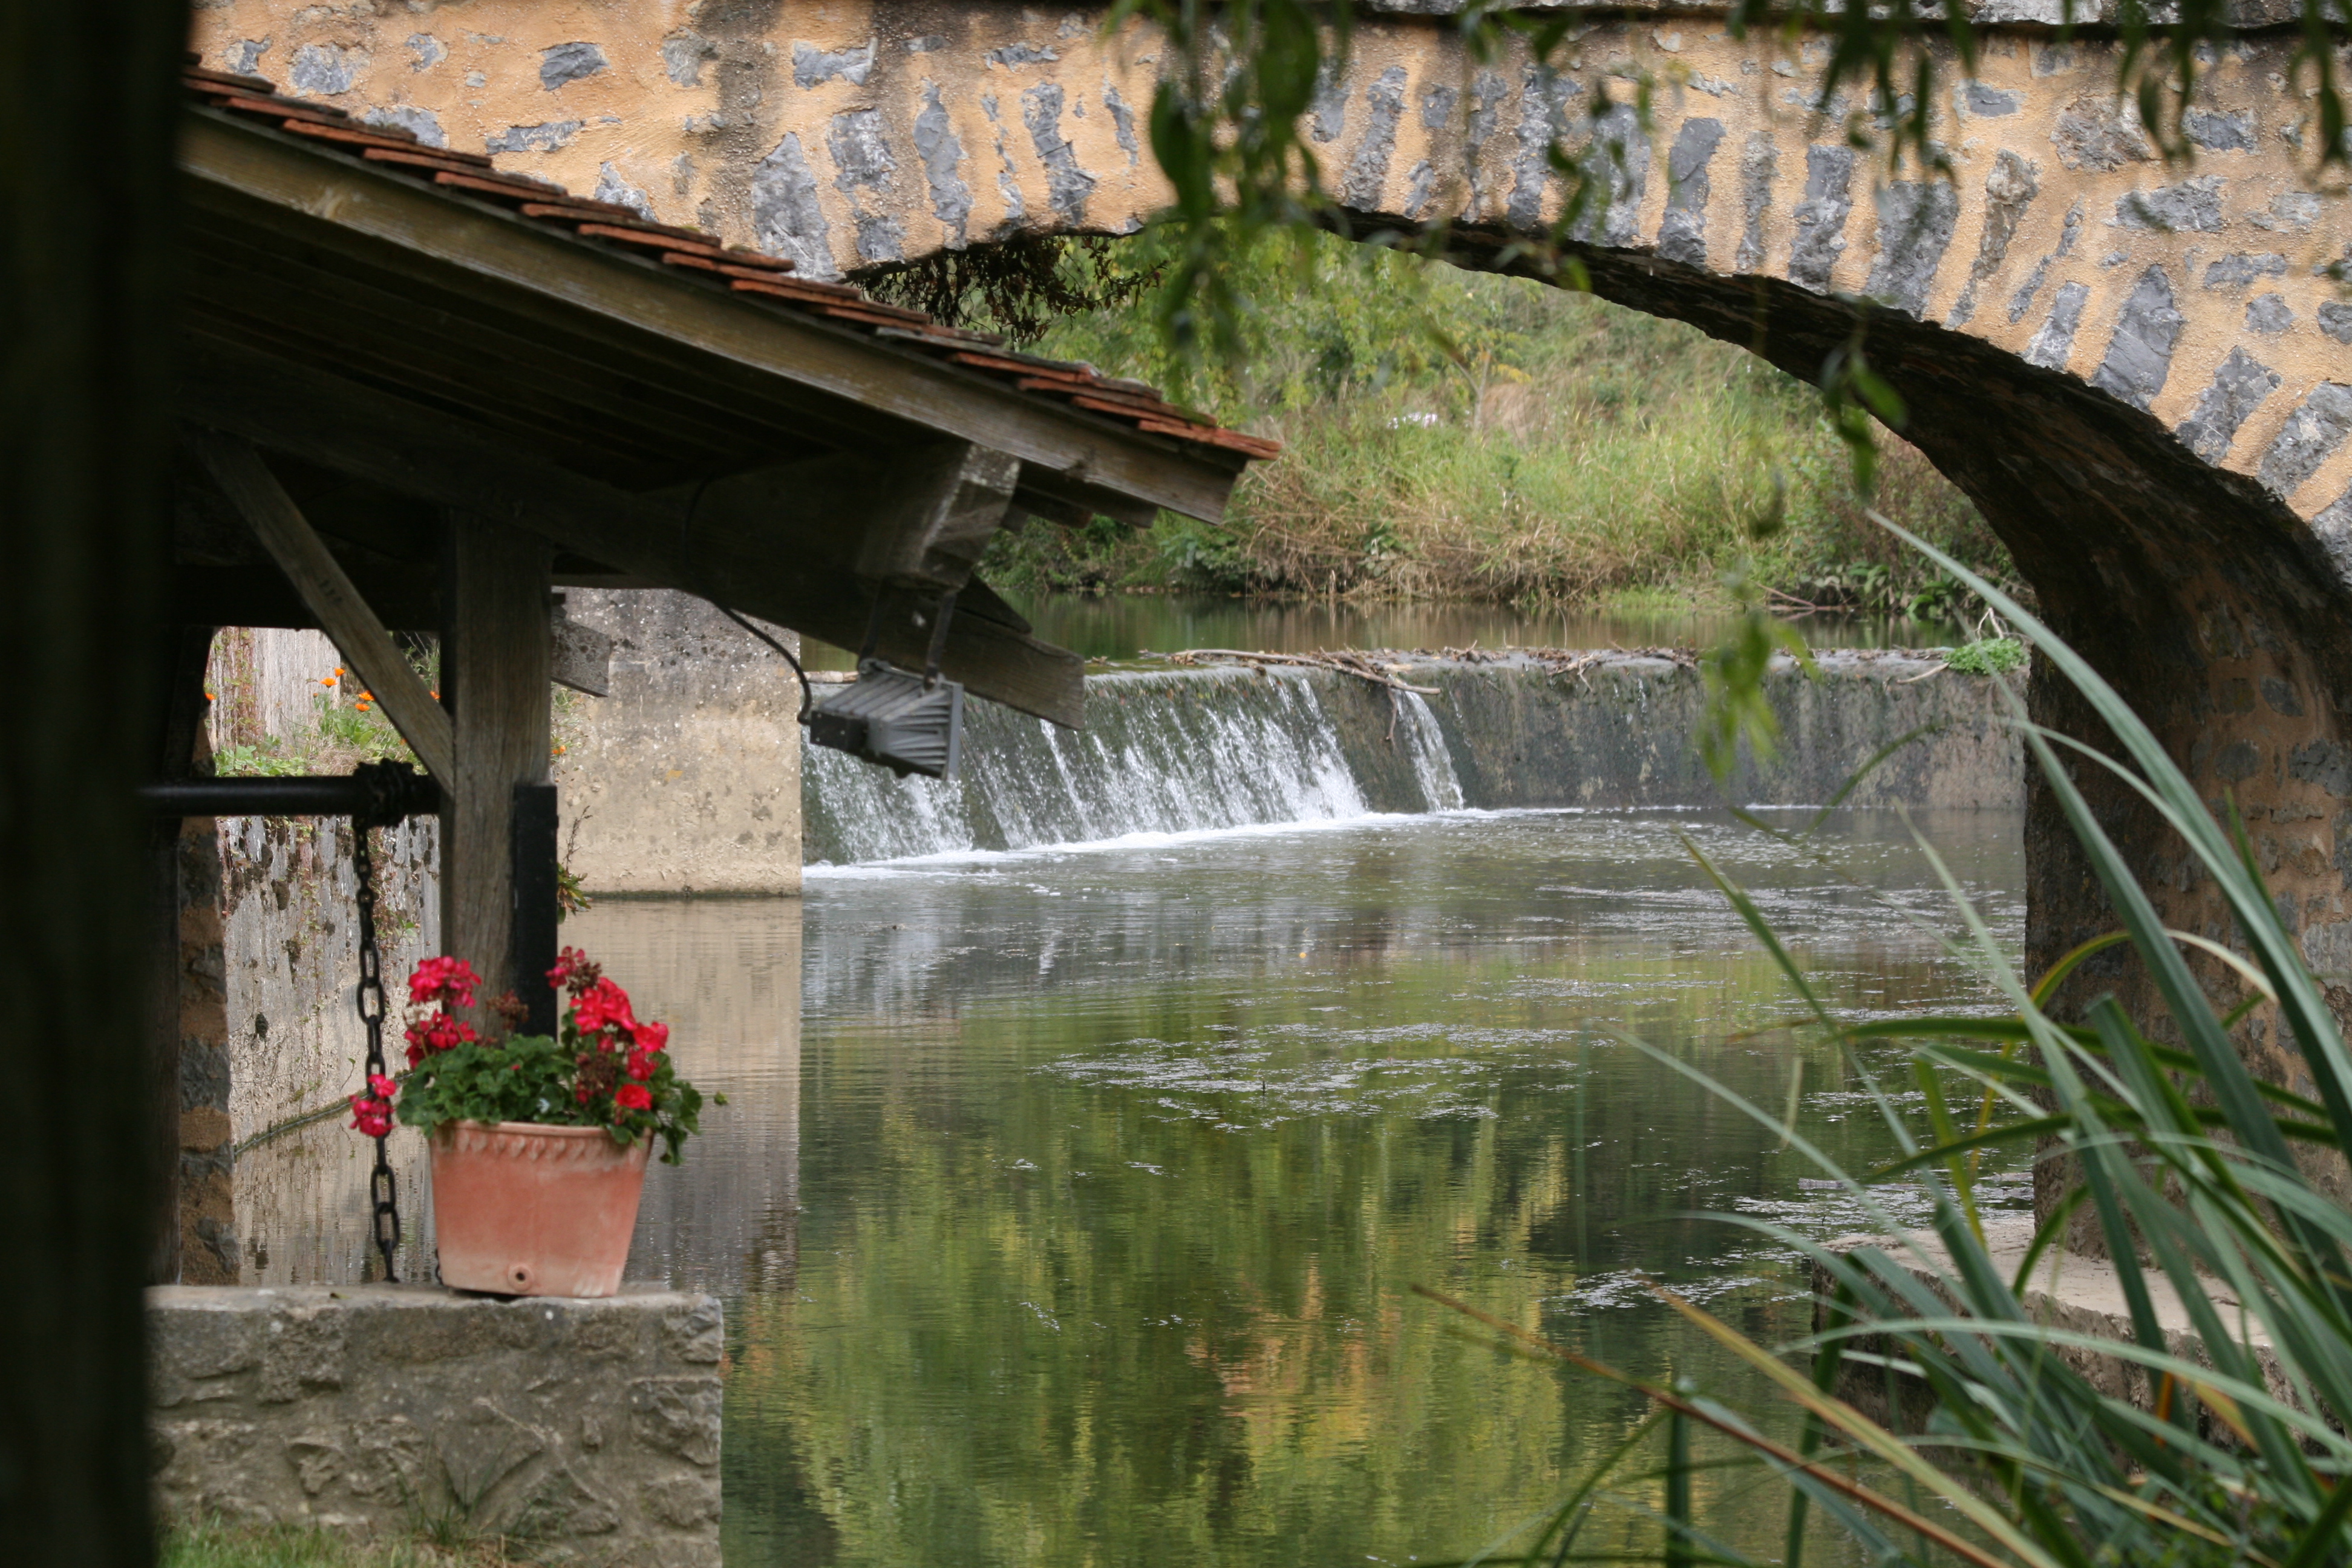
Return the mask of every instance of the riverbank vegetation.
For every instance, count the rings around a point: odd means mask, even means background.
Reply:
[[[1029,590],[1225,593],[1296,598],[1470,599],[1548,606],[1602,604],[1662,609],[1724,601],[1723,574],[1752,556],[1754,582],[1779,605],[1959,619],[1971,601],[1955,581],[1865,521],[1870,503],[1995,580],[2017,587],[2006,553],[1969,502],[1900,437],[1881,433],[1872,498],[1855,490],[1851,448],[1824,416],[1820,393],[1748,353],[1688,328],[1528,279],[1474,273],[1323,236],[1276,236],[1235,250],[1229,268],[1260,308],[1244,318],[1244,354],[1200,365],[1172,352],[1156,323],[1171,236],[1150,231],[1126,241],[1072,244],[1052,259],[1064,300],[1113,299],[1111,306],[1016,322],[981,279],[961,294],[933,278],[899,279],[894,291],[977,324],[1032,328],[1034,351],[1147,381],[1227,422],[1286,442],[1282,459],[1252,466],[1220,527],[1164,513],[1143,531],[1104,519],[1075,530],[1039,521],[998,541],[987,567],[992,579]]]
[[[1622,1449],[1492,1563],[1592,1561],[1594,1541],[1661,1540],[1663,1562],[1757,1564],[1696,1507],[1694,1481],[1718,1499],[1762,1478],[1788,1491],[1782,1568],[1801,1568],[1815,1510],[1874,1563],[2076,1568],[2100,1563],[2341,1563],[2352,1547],[2352,1214],[2330,1190],[2352,1140],[2352,1066],[2341,1026],[2269,888],[2236,812],[2210,804],[2110,686],[2021,606],[1981,582],[1974,585],[2080,693],[2116,742],[2112,759],[2230,917],[2202,936],[2170,930],[2077,786],[2084,758],[2029,727],[2028,750],[2116,910],[2117,929],[2083,943],[2038,977],[2017,968],[1953,878],[1945,942],[1968,955],[2006,1005],[2003,1016],[1847,1018],[1832,1010],[1754,902],[1694,847],[1691,852],[1781,970],[1799,1002],[1798,1031],[1847,1051],[1905,1156],[1874,1173],[1845,1169],[1775,1110],[1743,1099],[1675,1056],[1628,1040],[1787,1142],[1871,1215],[1869,1242],[1827,1247],[1767,1219],[1725,1216],[1811,1259],[1816,1331],[1773,1346],[1662,1289],[1675,1311],[1807,1413],[1794,1448],[1765,1437],[1769,1423],[1689,1377],[1647,1382],[1540,1342],[1508,1321],[1453,1302],[1511,1349],[1564,1362],[1644,1394],[1650,1414]],[[2002,1152],[2065,1155],[2073,1190],[2037,1213],[2030,1242],[2000,1246],[1979,1206],[1979,1162]],[[2037,1303],[2088,1233],[2110,1264],[2124,1337]],[[1921,1184],[1935,1205],[1931,1230],[1908,1234],[1880,1204],[1890,1181]],[[1890,1040],[1912,1045],[1913,1082],[1899,1086],[1870,1076],[1861,1048]],[[2295,1089],[2263,1080],[2248,1066],[2272,1040],[2293,1052]],[[1927,1111],[1928,1138],[1914,1138],[1903,1101]]]

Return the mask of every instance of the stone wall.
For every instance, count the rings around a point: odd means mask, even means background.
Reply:
[[[702,599],[668,590],[572,590],[565,592],[565,615],[614,638],[608,697],[568,699],[559,709],[557,767],[563,862],[592,894],[792,894],[801,887],[800,684],[782,659]],[[794,634],[770,628],[787,647],[797,648]]]
[[[599,1300],[470,1298],[426,1286],[277,1289],[163,1287],[148,1293],[158,1511],[171,1518],[314,1524],[356,1537],[399,1539],[425,1528],[478,1539],[507,1538],[537,1561],[669,1568],[716,1568],[719,1563],[721,1372],[726,1354],[720,1305],[708,1295],[653,1291]]]
[[[216,823],[217,900],[204,900],[193,879],[184,876],[184,931],[206,917],[221,932],[221,1035],[208,1059],[225,1059],[226,1108],[234,1142],[233,1186],[238,1271],[226,1278],[250,1284],[351,1283],[374,1277],[368,1219],[372,1143],[350,1129],[346,1098],[361,1087],[366,1038],[354,1005],[359,963],[350,824],[341,819],[233,818]],[[436,822],[426,817],[375,834],[379,939],[391,1009],[385,1056],[401,1065],[402,977],[439,949]],[[430,1278],[431,1246],[422,1145],[397,1138],[391,1146],[406,1224],[397,1268],[401,1279]]]

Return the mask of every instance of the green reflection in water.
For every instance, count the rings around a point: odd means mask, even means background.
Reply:
[[[607,905],[577,932],[678,1021],[688,1068],[732,1084],[719,1133],[651,1193],[634,1268],[729,1294],[727,1543],[733,1564],[1263,1564],[1423,1561],[1470,1552],[1539,1510],[1642,1413],[1616,1389],[1501,1354],[1411,1287],[1439,1289],[1632,1371],[1733,1391],[1745,1374],[1665,1317],[1641,1281],[1664,1280],[1769,1341],[1801,1333],[1809,1319],[1785,1248],[1693,1214],[1741,1209],[1822,1237],[1855,1228],[1859,1212],[1754,1122],[1621,1042],[1632,1032],[1777,1110],[1801,1063],[1805,1130],[1857,1169],[1893,1147],[1861,1083],[1830,1053],[1772,1028],[1794,1016],[1771,970],[1684,859],[1675,834],[1691,832],[1757,890],[1841,1006],[1859,1013],[1981,1001],[1984,990],[1896,912],[1953,928],[1898,822],[1856,816],[1833,826],[1836,852],[1892,899],[1892,912],[1727,819],[1684,813],[1427,817],[815,880],[804,903],[803,1015],[794,1060],[733,1044],[761,1026],[715,1021],[733,964],[793,925],[790,906]],[[2012,942],[2021,916],[2015,817],[1959,813],[1923,821]],[[1730,1492],[1699,1487],[1700,1519],[1753,1547],[1777,1540],[1777,1494]],[[1620,1519],[1610,1531],[1652,1542],[1655,1526]]]

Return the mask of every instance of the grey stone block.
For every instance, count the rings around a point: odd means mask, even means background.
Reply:
[[[2134,192],[2118,200],[2112,222],[2117,226],[2172,232],[2213,232],[2224,227],[2221,204],[2221,177],[2205,174],[2150,191]]]
[[[2226,455],[2240,426],[2255,407],[2282,384],[2278,374],[2252,359],[2242,348],[2233,348],[2199,402],[2191,416],[2180,426],[2178,433],[2189,448],[2209,462],[2220,462]]]
[[[468,1534],[526,1542],[533,1559],[556,1563],[646,1563],[718,1568],[722,1312],[711,1297],[661,1291],[633,1292],[604,1300],[493,1300],[427,1287],[356,1286],[250,1289],[171,1286],[148,1292],[157,1501],[165,1517],[215,1516],[256,1524],[302,1521],[360,1538],[398,1538],[426,1520],[456,1516]]]
[[[1852,205],[1850,184],[1857,153],[1852,148],[1816,144],[1807,149],[1807,177],[1803,199],[1792,213],[1796,232],[1789,269],[1790,280],[1819,292],[1828,289],[1832,271],[1845,247],[1844,228]]]
[[[2164,268],[2151,266],[2141,274],[2116,327],[2101,366],[2091,384],[2137,407],[2147,408],[2168,380],[2170,360],[2184,322]]]
[[[2259,469],[2260,481],[2282,498],[2290,496],[2326,461],[2352,431],[2352,385],[2326,382],[2311,393],[2273,441]]]
[[[542,90],[556,90],[572,82],[598,74],[608,68],[609,63],[601,47],[593,42],[575,41],[560,44],[542,50],[540,75]]]

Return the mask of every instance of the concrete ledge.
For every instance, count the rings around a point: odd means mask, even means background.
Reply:
[[[451,1523],[471,1535],[510,1538],[541,1561],[713,1568],[719,1563],[722,1310],[714,1297],[654,1290],[600,1300],[472,1298],[433,1286],[263,1288],[161,1287],[147,1293],[158,1509],[168,1517],[314,1524],[359,1537],[403,1535],[426,1524]]]
[[[2134,1338],[2129,1308],[2114,1264],[2108,1260],[2052,1250],[2038,1262],[2021,1302],[2036,1322],[2090,1337],[2128,1342]],[[1888,1376],[1876,1367],[1860,1366],[1843,1370],[1836,1392],[1864,1414],[1900,1431],[1921,1431],[1934,1402],[1924,1382],[1897,1375],[1890,1401]],[[2054,1352],[2103,1394],[2153,1411],[2153,1378],[2136,1363],[2080,1347],[2061,1346]],[[2211,1364],[2183,1301],[2167,1279],[2153,1270],[2147,1276],[2150,1300],[2170,1352],[2196,1364]],[[1828,1249],[1842,1256],[1874,1245],[1933,1289],[1936,1271],[1948,1268],[1948,1255],[1933,1233],[1915,1232],[1906,1237],[1927,1256],[1925,1261],[1880,1237],[1858,1234],[1828,1242]],[[1986,1220],[1986,1238],[1992,1263],[2004,1278],[2013,1278],[2032,1240],[2034,1226],[2029,1215],[2002,1215]],[[2292,1399],[2268,1337],[2248,1321],[2243,1344],[2252,1351],[2274,1397]],[[2239,1301],[2228,1286],[2208,1280],[2206,1293],[2225,1326],[2240,1320]],[[1823,1325],[1826,1300],[1835,1286],[1818,1265],[1811,1272],[1816,1330]],[[2208,1414],[2205,1435],[2217,1440],[2230,1439]],[[1857,1347],[1884,1353],[1884,1342],[1867,1337]]]

